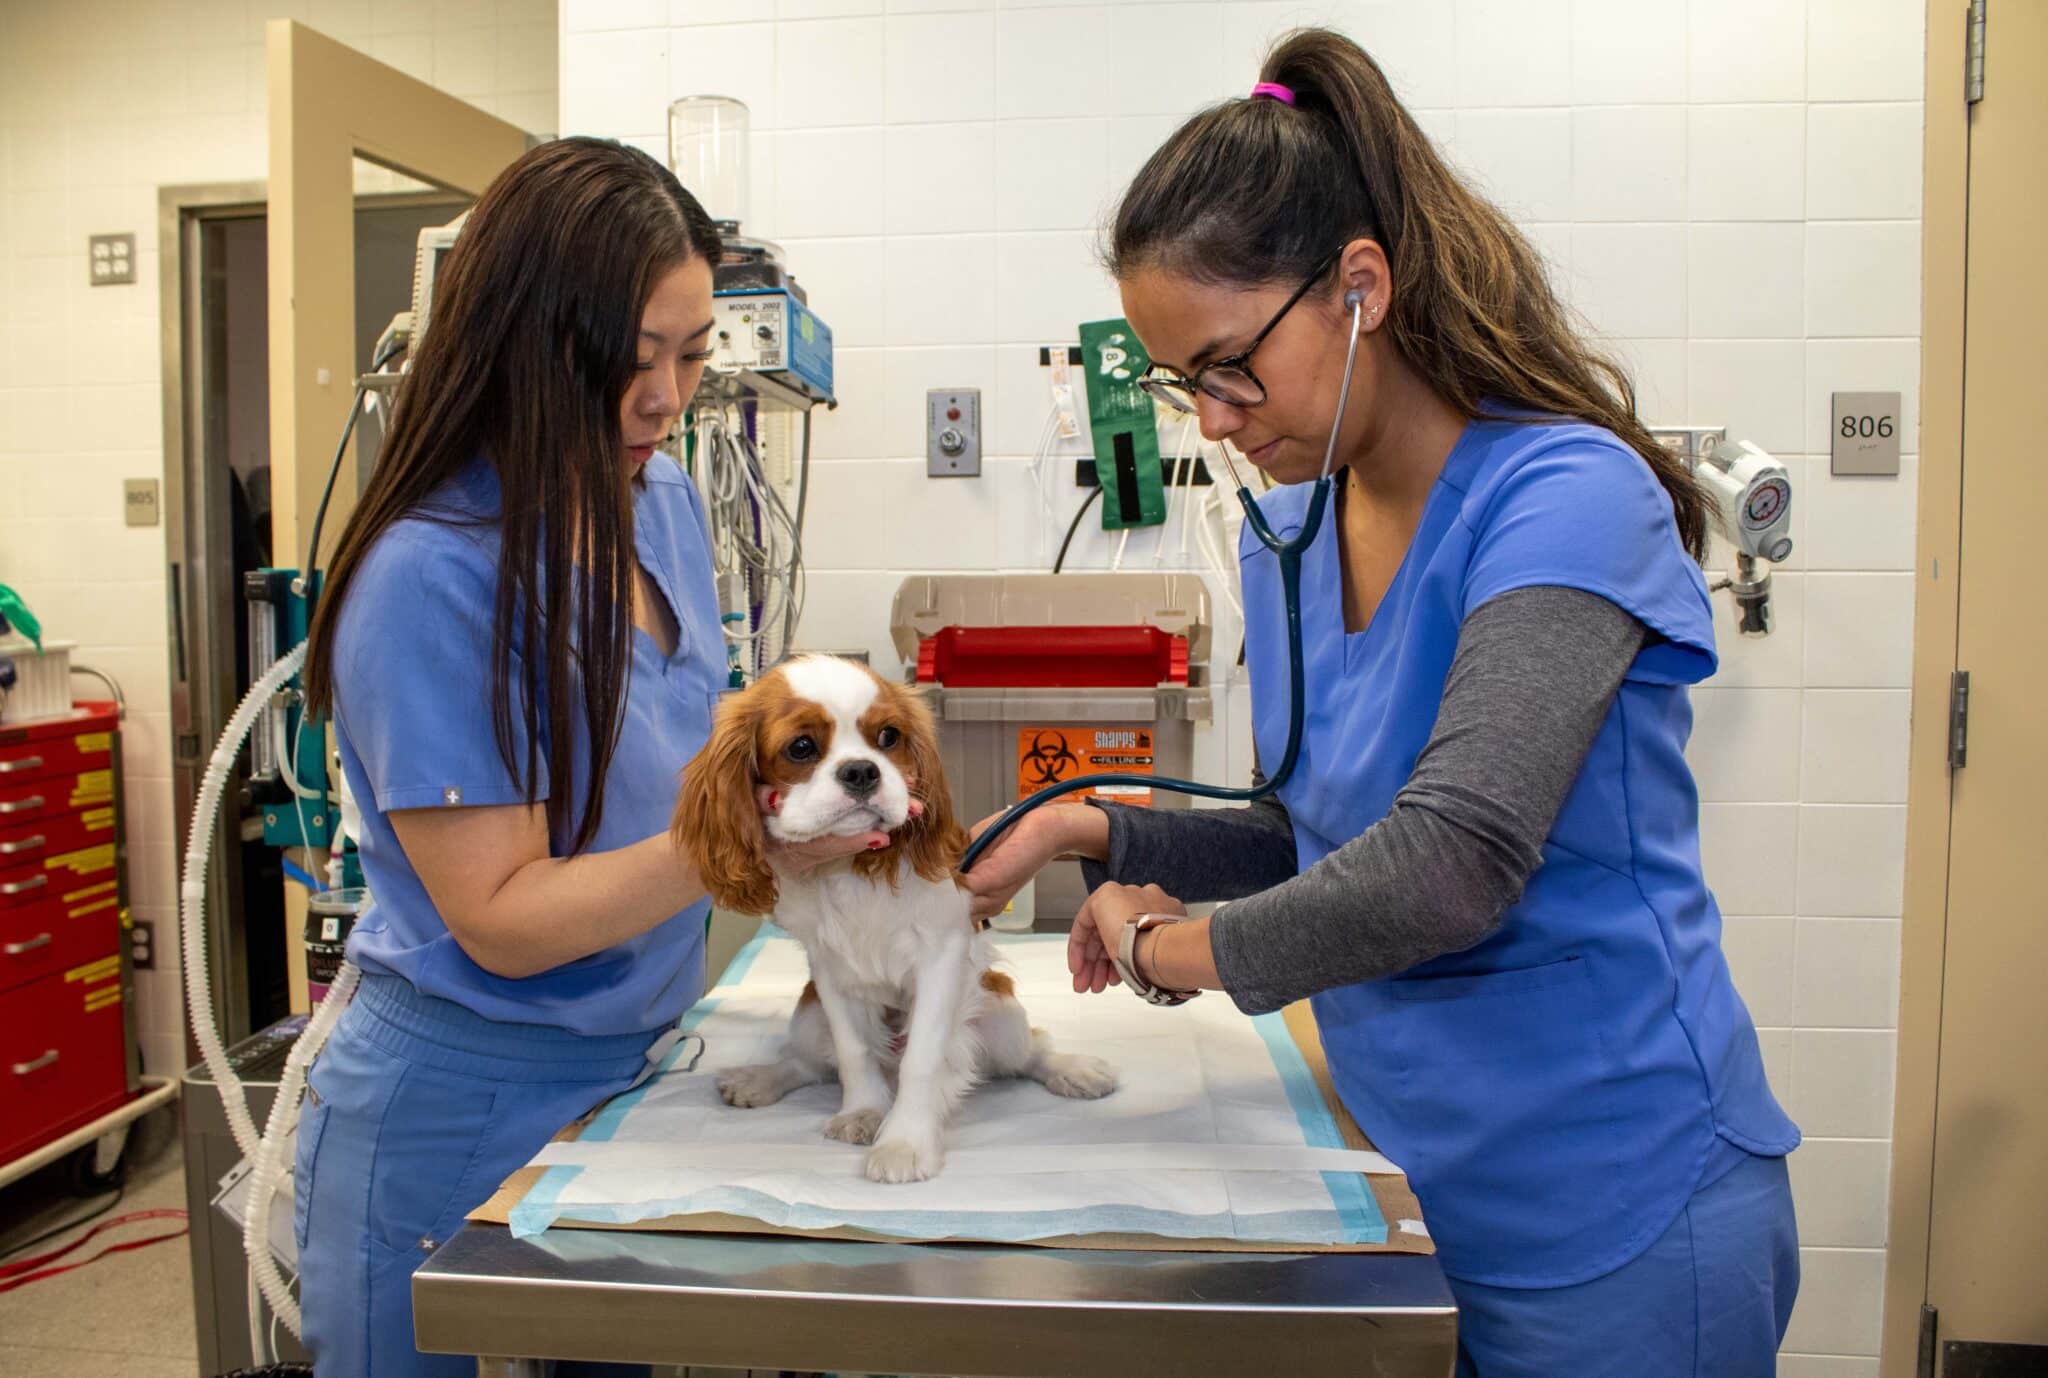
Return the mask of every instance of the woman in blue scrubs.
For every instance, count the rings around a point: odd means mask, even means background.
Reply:
[[[708,356],[717,230],[697,201],[651,156],[608,141],[569,138],[534,149],[500,175],[474,208],[440,275],[431,327],[416,351],[381,459],[334,557],[314,626],[306,679],[313,707],[331,707],[345,780],[362,807],[361,861],[375,907],[351,932],[346,955],[363,970],[360,988],[312,1070],[298,1137],[295,1213],[306,1342],[322,1375],[472,1374],[473,1361],[414,1350],[409,1277],[431,1250],[556,1132],[635,1080],[659,1038],[702,994],[706,887],[668,837],[678,772],[705,740],[727,665],[702,509],[692,483],[661,446],[695,391]],[[781,864],[795,868],[878,841],[875,835],[787,850]]]
[[[1450,172],[1364,52],[1334,32],[1302,31],[1275,49],[1253,94],[1195,115],[1148,161],[1120,204],[1109,251],[1127,315],[1155,362],[1146,384],[1281,484],[1261,503],[1277,532],[1297,531],[1336,413],[1355,293],[1363,308],[1356,377],[1336,442],[1336,498],[1303,564],[1307,715],[1299,766],[1274,800],[1238,810],[1147,810],[1086,802],[1029,814],[969,877],[987,914],[1052,856],[1080,855],[1097,883],[1069,942],[1077,990],[1115,982],[1110,956],[1134,922],[1137,979],[1164,991],[1222,990],[1254,1014],[1310,998],[1338,1092],[1362,1127],[1412,1178],[1461,1309],[1459,1372],[1479,1378],[1674,1375],[1769,1378],[1797,1289],[1798,1247],[1784,1160],[1799,1136],[1768,1090],[1752,1021],[1731,983],[1698,853],[1697,795],[1682,752],[1691,724],[1686,688],[1715,670],[1702,492],[1635,418],[1626,378],[1578,339],[1527,240]],[[1276,557],[1248,536],[1241,557],[1254,738],[1261,761],[1280,759],[1289,727],[1288,651]],[[1210,919],[1187,920],[1186,902],[1227,900]]]

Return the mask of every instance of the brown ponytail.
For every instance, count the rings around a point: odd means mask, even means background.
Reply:
[[[1634,389],[1624,369],[1580,338],[1550,286],[1535,251],[1500,211],[1458,180],[1396,97],[1376,63],[1350,39],[1326,29],[1303,29],[1286,36],[1269,54],[1259,78],[1294,91],[1295,105],[1267,98],[1237,98],[1200,112],[1179,128],[1142,168],[1119,205],[1111,234],[1108,265],[1117,277],[1151,264],[1204,281],[1249,284],[1298,281],[1337,247],[1356,237],[1378,240],[1391,263],[1394,289],[1385,329],[1405,360],[1450,404],[1471,417],[1485,400],[1605,427],[1641,455],[1668,494],[1684,546],[1697,560],[1706,549],[1707,499],[1683,463],[1657,442],[1635,414]]]

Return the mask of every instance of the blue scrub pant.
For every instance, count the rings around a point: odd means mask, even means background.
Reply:
[[[1696,1190],[1677,1220],[1645,1253],[1611,1274],[1573,1287],[1513,1290],[1450,1279],[1460,1311],[1457,1378],[1645,1378],[1771,1378],[1798,1288],[1800,1255],[1785,1159],[1747,1156],[1719,1178]]]
[[[474,1358],[420,1354],[415,1347],[410,1277],[430,1252],[559,1130],[632,1082],[654,1035],[593,1038],[545,1026],[498,1023],[418,991],[400,978],[367,975],[312,1069],[298,1136],[294,1205],[305,1341],[321,1378],[474,1377]],[[640,1374],[647,1369],[560,1364],[557,1374]]]

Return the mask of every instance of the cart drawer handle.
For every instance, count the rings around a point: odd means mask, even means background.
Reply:
[[[0,803],[0,815],[6,815],[41,808],[45,802],[45,798],[39,795],[25,798],[7,803]]]
[[[0,856],[10,856],[23,852],[35,850],[46,845],[46,837],[42,835],[35,835],[10,843],[0,844]]]
[[[32,890],[41,888],[47,885],[49,877],[45,872],[23,881],[0,885],[0,897],[11,897]]]
[[[7,944],[0,948],[0,953],[9,956],[18,956],[48,945],[52,940],[52,935],[47,931],[32,939]]]
[[[18,1076],[26,1076],[56,1062],[60,1056],[58,1048],[51,1048],[39,1057],[27,1062],[20,1062],[12,1064],[12,1073]]]
[[[6,761],[0,761],[0,775],[8,774],[38,767],[44,764],[44,758],[40,756],[32,756]]]

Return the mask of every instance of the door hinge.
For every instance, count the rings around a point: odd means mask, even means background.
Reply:
[[[1966,54],[1966,104],[1973,105],[1983,99],[1984,85],[1986,14],[1987,0],[1970,0],[1967,21]]]
[[[1936,1343],[1938,1312],[1934,1306],[1923,1304],[1920,1314],[1920,1322],[1917,1347],[1916,1378],[1935,1378]]]
[[[1967,748],[1969,688],[1969,671],[1952,671],[1948,740],[1948,763],[1951,770],[1962,768],[1966,764]]]

